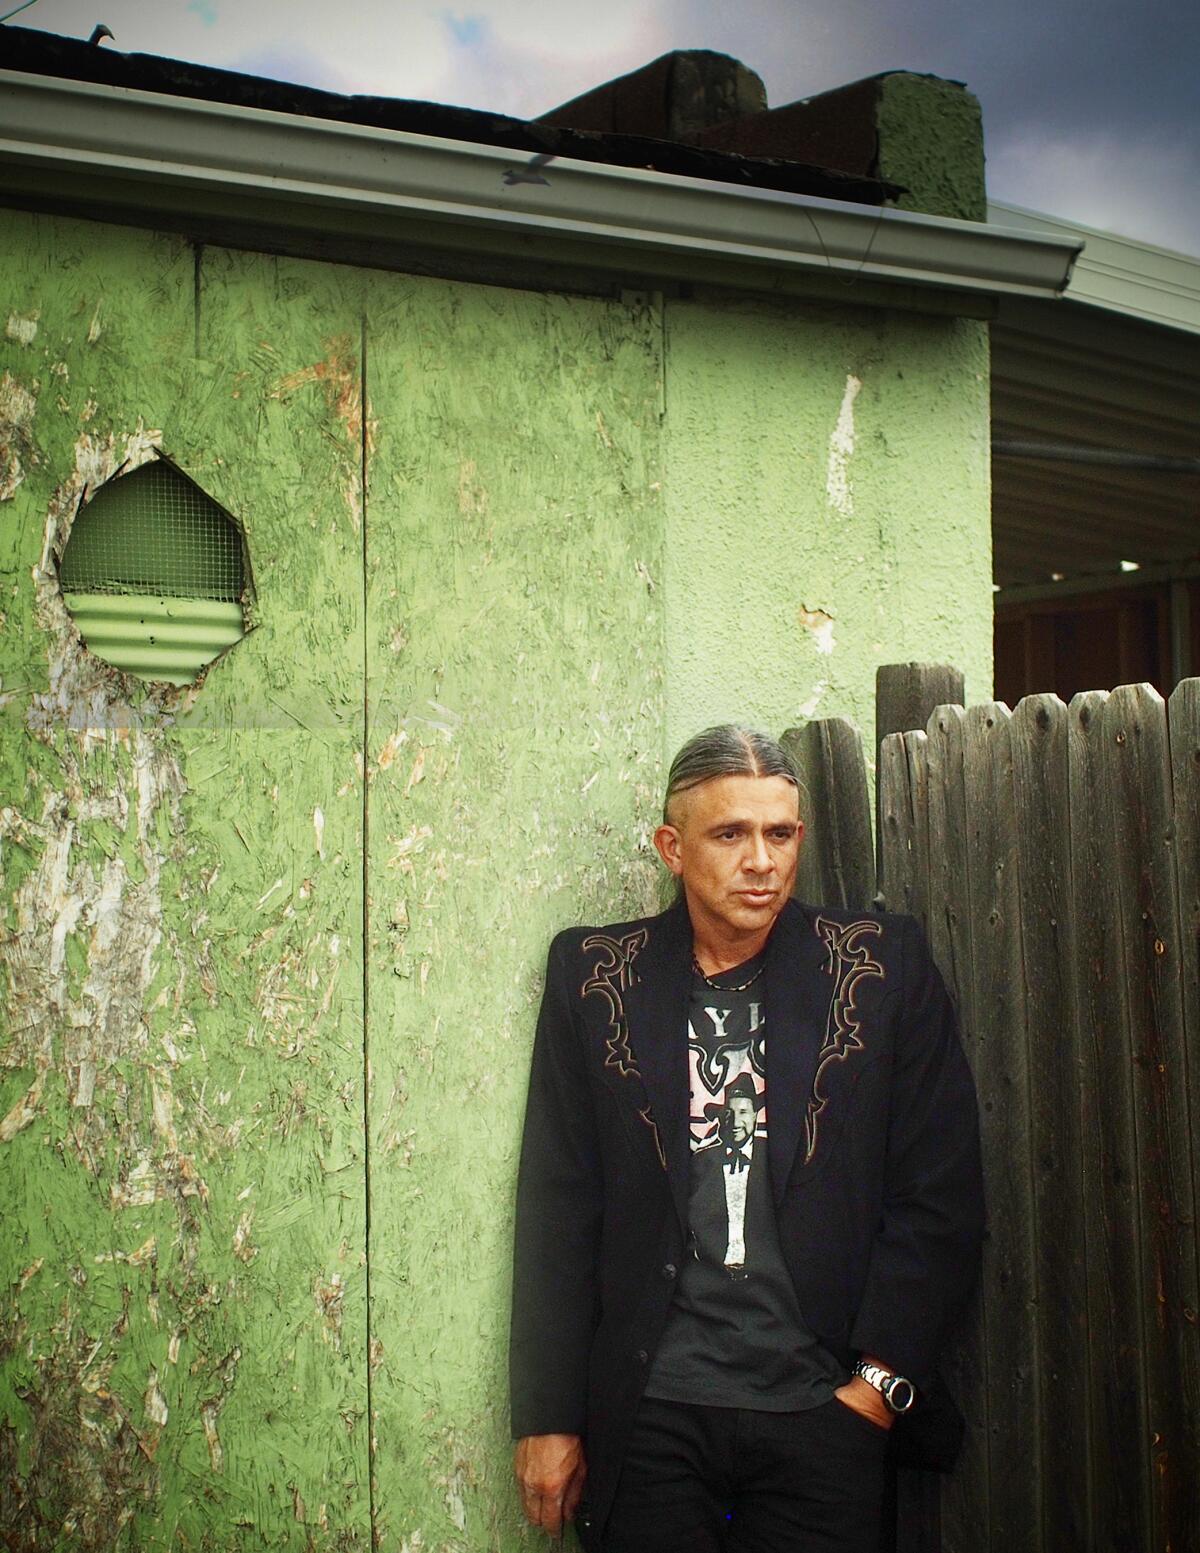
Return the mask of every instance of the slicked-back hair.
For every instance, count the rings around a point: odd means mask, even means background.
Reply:
[[[669,823],[669,808],[673,797],[714,779],[727,776],[782,777],[799,790],[799,777],[793,762],[778,743],[762,732],[734,724],[722,724],[705,729],[686,742],[674,757],[669,772],[663,810],[664,821]]]

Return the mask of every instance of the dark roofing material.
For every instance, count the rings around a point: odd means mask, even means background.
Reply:
[[[358,95],[350,96],[151,55],[130,54],[33,29],[0,26],[0,68],[411,133],[620,166],[649,168],[664,173],[876,206],[904,192],[900,186],[880,180],[774,158],[748,157],[639,136],[574,130],[525,121],[499,114],[426,102]]]

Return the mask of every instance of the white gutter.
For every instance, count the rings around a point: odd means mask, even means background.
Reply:
[[[790,273],[819,272],[993,294],[1058,296],[1068,283],[1079,241],[981,224],[569,159],[556,159],[542,172],[547,184],[505,184],[504,174],[528,161],[527,155],[487,146],[206,101],[0,70],[0,189],[15,203],[23,196],[71,202],[126,217],[176,211],[195,219],[249,220],[291,231],[366,236],[410,248],[466,247],[601,268],[723,278],[748,267],[766,284]]]

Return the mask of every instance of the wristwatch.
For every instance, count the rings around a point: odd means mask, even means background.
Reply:
[[[880,1366],[861,1360],[854,1367],[852,1374],[863,1379],[880,1393],[889,1411],[897,1415],[905,1413],[912,1407],[915,1400],[915,1388],[907,1378],[893,1373]]]

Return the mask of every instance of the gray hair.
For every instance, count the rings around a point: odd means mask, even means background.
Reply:
[[[799,790],[799,776],[794,763],[778,742],[761,732],[734,724],[722,724],[705,729],[687,741],[677,753],[670,766],[663,810],[665,822],[671,801],[676,795],[714,779],[726,776],[782,777]]]

